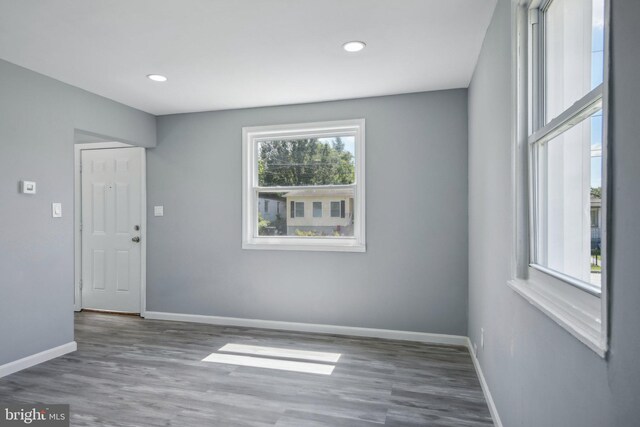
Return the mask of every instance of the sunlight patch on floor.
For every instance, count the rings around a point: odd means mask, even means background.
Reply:
[[[334,365],[286,360],[247,356],[230,354],[212,353],[201,361],[244,366],[271,369],[323,375],[331,375],[334,369]]]
[[[293,349],[279,348],[239,344],[233,344],[229,343],[218,350],[221,352],[227,352],[245,354],[249,354],[259,356],[275,357],[305,360],[310,360],[320,362],[336,363],[339,359],[341,355],[340,353],[335,353],[311,351]]]

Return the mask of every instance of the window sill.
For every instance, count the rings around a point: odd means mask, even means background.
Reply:
[[[366,244],[357,242],[355,239],[333,240],[304,238],[306,239],[286,238],[262,238],[243,242],[242,248],[252,250],[274,250],[297,251],[315,251],[352,252],[366,252]]]
[[[602,358],[606,357],[607,347],[607,342],[601,319],[601,299],[573,287],[541,272],[530,269],[529,279],[515,279],[508,281],[508,286],[552,319]]]

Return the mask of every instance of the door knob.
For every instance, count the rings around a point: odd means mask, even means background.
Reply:
[[[138,236],[136,236],[132,238],[132,241],[138,243],[136,242],[140,242],[140,237]]]

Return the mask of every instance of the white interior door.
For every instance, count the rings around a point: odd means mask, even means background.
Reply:
[[[82,308],[106,310],[133,313],[141,313],[141,243],[142,195],[141,180],[144,148],[126,148],[83,150],[81,156],[81,185],[82,211],[81,215],[82,275],[81,297]]]

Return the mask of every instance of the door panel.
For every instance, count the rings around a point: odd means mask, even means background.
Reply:
[[[91,224],[91,229],[94,234],[100,233],[104,234],[105,230],[105,183],[94,183],[91,184],[93,188],[91,203],[93,212]]]
[[[92,275],[93,279],[92,286],[94,290],[103,291],[105,290],[105,250],[93,250],[93,262],[92,267],[93,273]]]
[[[129,251],[118,250],[116,254],[116,258],[117,260],[116,264],[117,280],[116,287],[116,291],[129,291],[130,273],[130,255]]]
[[[86,308],[139,313],[141,298],[141,244],[131,239],[140,237],[141,215],[141,184],[142,162],[144,152],[143,148],[120,148],[116,149],[83,150],[81,154],[82,214],[82,308]]]

